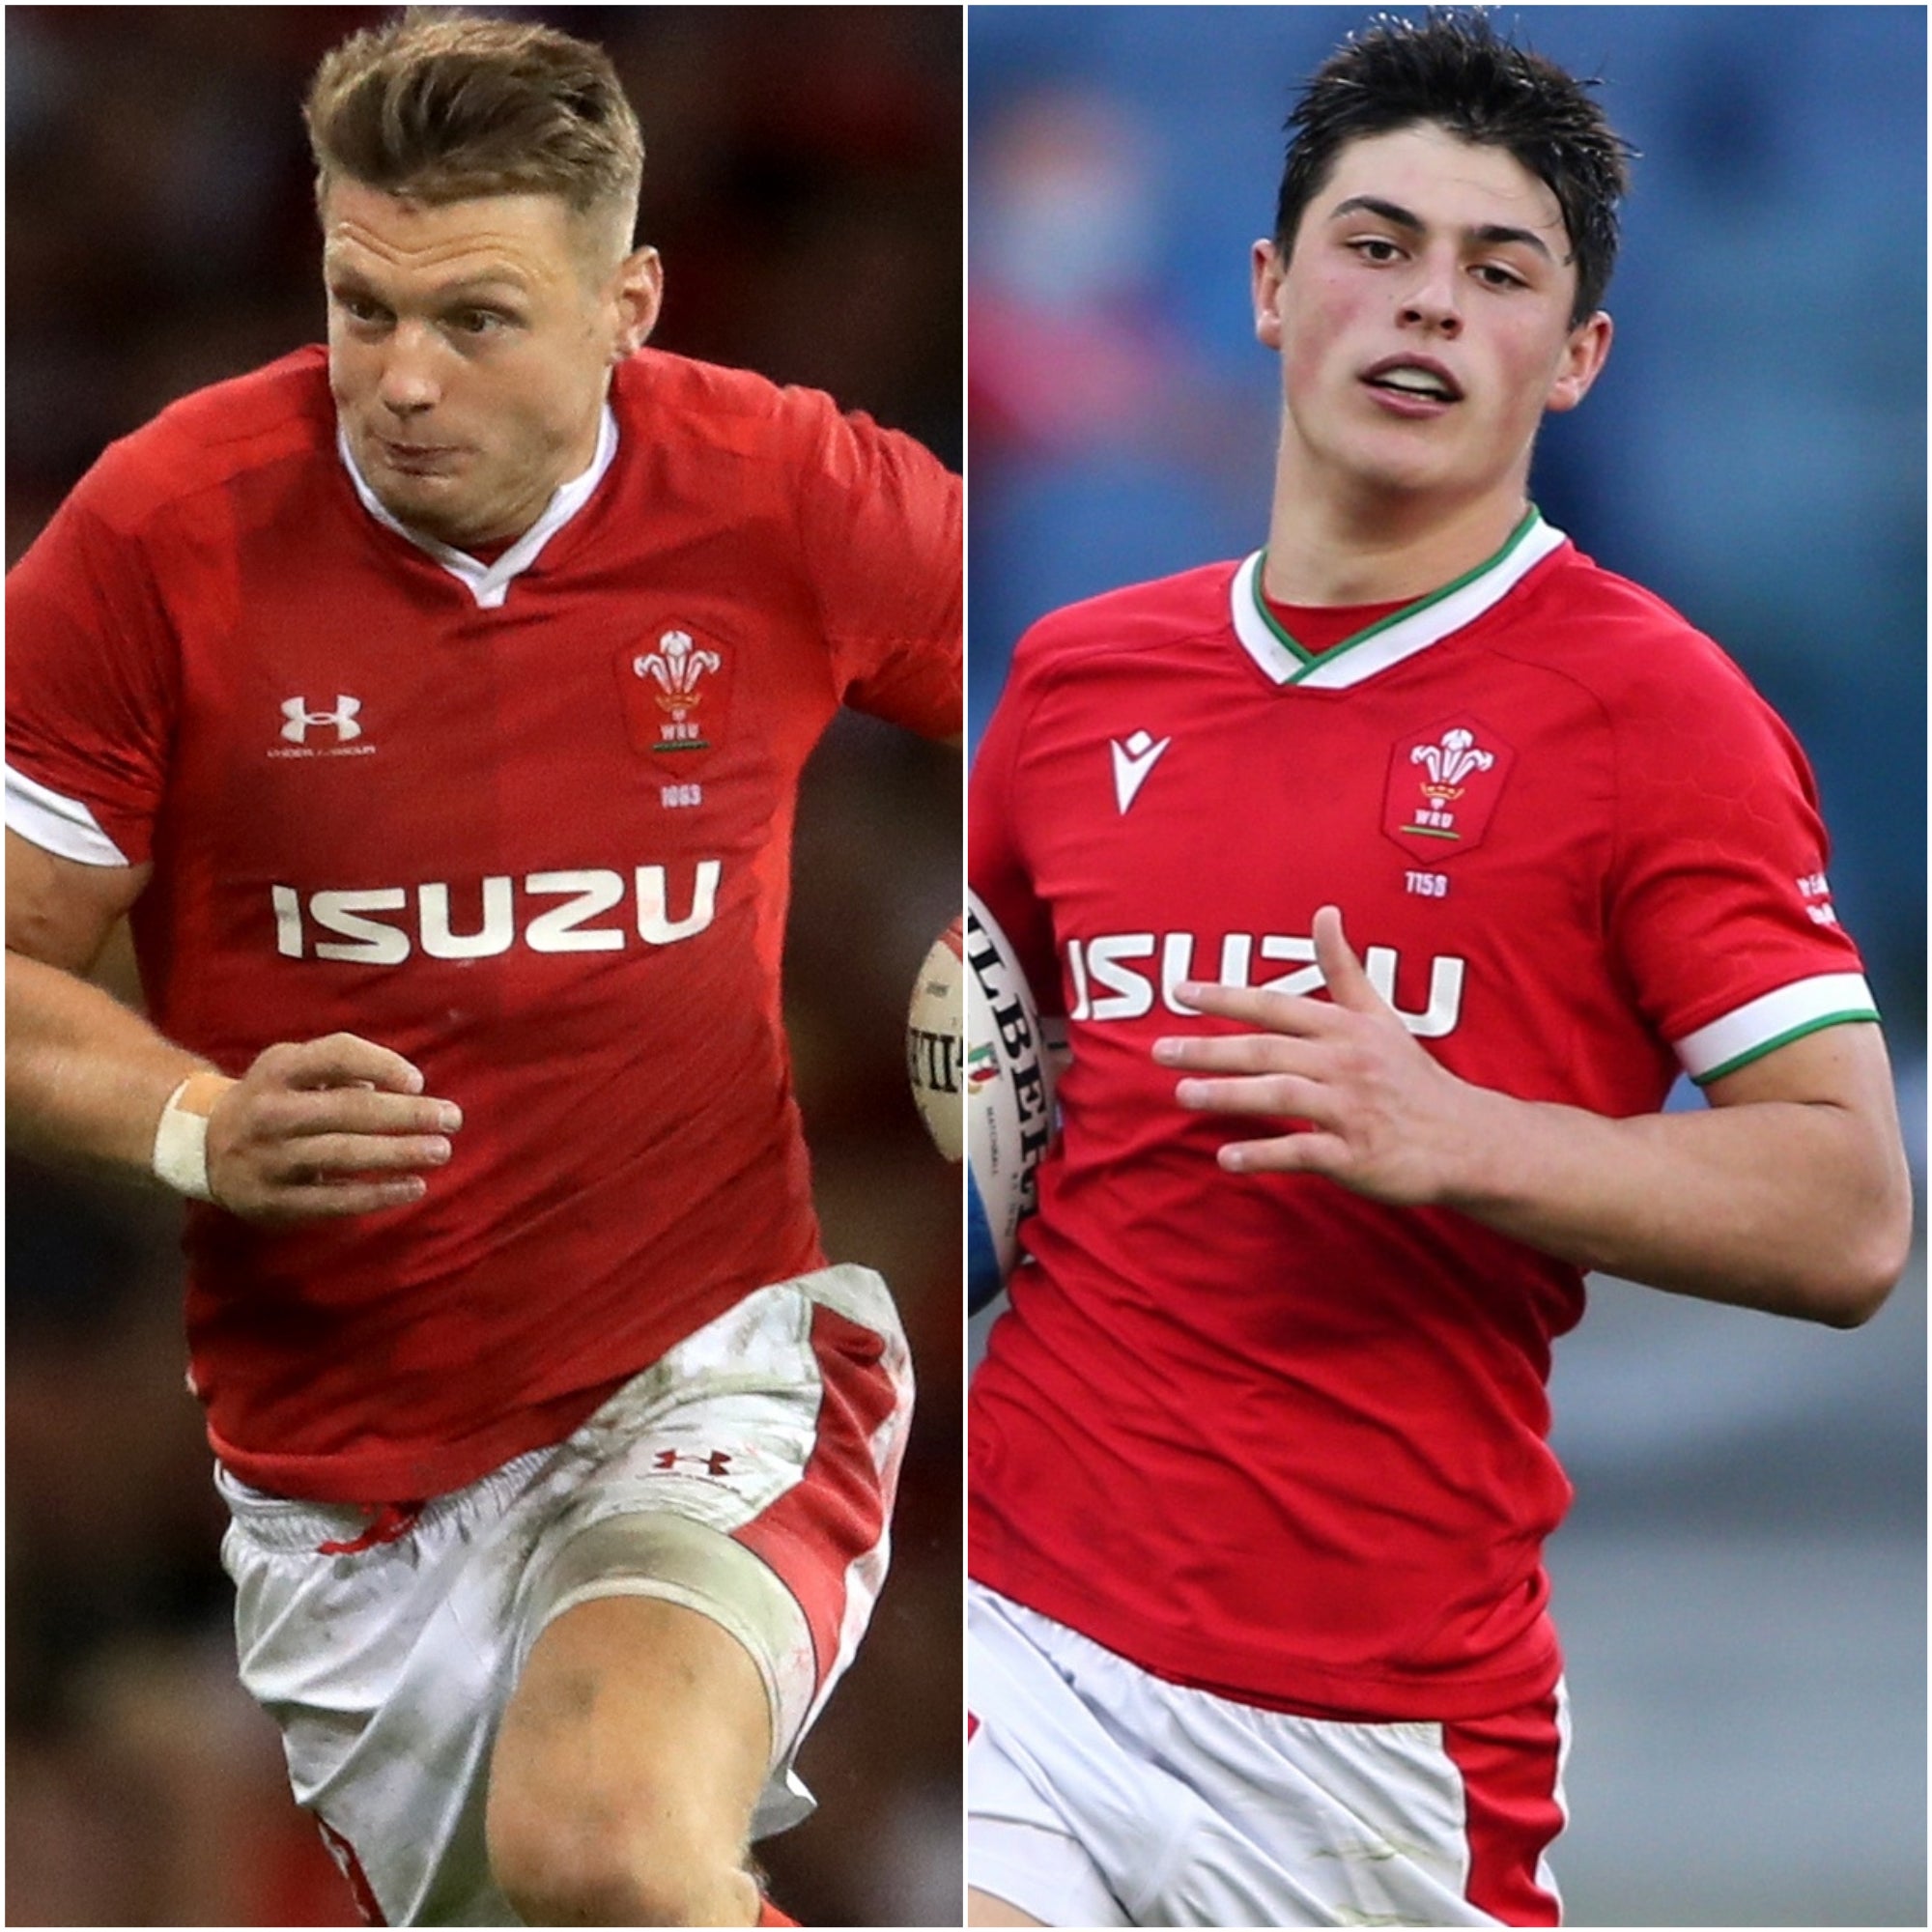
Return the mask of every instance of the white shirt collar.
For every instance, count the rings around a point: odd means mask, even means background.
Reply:
[[[479,609],[492,610],[501,607],[511,582],[534,562],[546,545],[585,504],[614,459],[619,440],[614,414],[607,400],[602,409],[597,445],[590,466],[579,476],[559,486],[535,523],[490,565],[466,553],[409,528],[383,505],[360,472],[339,421],[337,450],[360,501],[371,516],[425,553],[469,589]]]

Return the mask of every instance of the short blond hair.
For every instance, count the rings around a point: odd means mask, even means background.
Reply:
[[[609,57],[601,48],[547,26],[411,8],[391,23],[357,33],[324,56],[302,110],[317,169],[318,201],[335,178],[434,205],[504,193],[558,196],[576,215],[621,225],[619,253],[628,251],[636,225],[644,154],[639,127]]]

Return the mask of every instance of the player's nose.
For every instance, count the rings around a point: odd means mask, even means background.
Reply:
[[[398,415],[416,413],[438,402],[440,391],[434,369],[435,346],[428,331],[405,323],[394,330],[385,346],[377,393],[384,406]]]
[[[1422,327],[1452,338],[1460,332],[1463,323],[1454,265],[1427,255],[1418,263],[1415,278],[1405,292],[1400,318],[1406,326]]]

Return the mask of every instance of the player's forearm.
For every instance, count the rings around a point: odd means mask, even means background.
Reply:
[[[1838,1104],[1776,1101],[1614,1121],[1566,1106],[1524,1103],[1490,1093],[1474,1110],[1466,1174],[1447,1197],[1462,1212],[1546,1252],[1660,1289],[1838,1325],[1853,1325],[1876,1312],[1904,1265],[1911,1229],[1910,1191],[1902,1161],[1870,1121]]]
[[[1219,1164],[1234,1173],[1314,1173],[1391,1206],[1448,1206],[1548,1254],[1671,1291],[1846,1326],[1874,1313],[1903,1268],[1911,1234],[1911,1197],[1889,1063],[1875,1024],[1838,1023],[1785,1039],[1710,1082],[1710,1111],[1611,1120],[1573,1106],[1523,1101],[1463,1080],[1425,1050],[1368,979],[1332,905],[1315,914],[1312,937],[1328,999],[1182,980],[1177,993],[1199,1011],[1256,1031],[1163,1036],[1152,1044],[1155,1061],[1182,1072],[1175,1097],[1186,1109],[1300,1125],[1223,1145]]]
[[[7,1127],[12,1144],[28,1151],[100,1164],[133,1174],[148,1174],[161,1110],[176,1085],[208,1063],[164,1038],[147,1021],[94,985],[67,972],[11,951],[7,958]]]

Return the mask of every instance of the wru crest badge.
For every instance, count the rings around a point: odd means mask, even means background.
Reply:
[[[1448,720],[1398,742],[1392,756],[1384,801],[1383,832],[1409,852],[1435,867],[1481,842],[1516,754],[1497,735],[1472,717]]]
[[[618,653],[617,670],[630,735],[636,751],[679,762],[716,748],[723,730],[728,683],[728,662],[724,650],[698,643],[691,626],[676,622],[658,631],[654,644],[642,650],[632,644]]]

